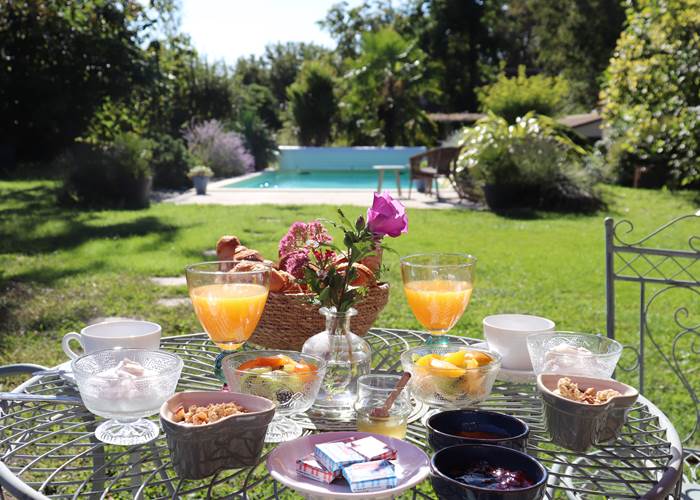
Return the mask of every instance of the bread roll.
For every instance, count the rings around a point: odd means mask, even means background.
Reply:
[[[234,256],[234,260],[239,261],[243,260],[252,261],[263,262],[264,260],[263,256],[255,250],[247,249],[240,252],[236,252]]]
[[[216,245],[216,249],[217,259],[221,261],[232,260],[235,253],[237,249],[240,245],[240,241],[238,237],[231,235],[226,235],[221,237],[218,241]]]

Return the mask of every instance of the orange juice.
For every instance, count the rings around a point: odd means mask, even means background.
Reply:
[[[269,291],[263,286],[255,284],[232,283],[230,284],[217,284],[205,285],[194,288],[189,292],[197,317],[212,341],[225,350],[233,350],[249,339],[256,327],[263,311]]]
[[[418,321],[426,328],[433,333],[444,333],[450,330],[461,317],[469,303],[473,289],[471,283],[464,281],[438,280],[427,280],[423,281],[414,281],[404,284],[404,290],[409,304]]]

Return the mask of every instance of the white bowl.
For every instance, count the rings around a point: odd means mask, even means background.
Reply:
[[[502,357],[502,368],[510,370],[530,371],[532,367],[526,341],[527,336],[533,334],[554,331],[555,325],[553,321],[542,317],[520,314],[498,314],[485,317],[483,321],[483,331],[489,347],[499,353]]]

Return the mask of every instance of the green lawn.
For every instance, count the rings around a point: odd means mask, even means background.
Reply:
[[[170,309],[154,305],[160,297],[186,297],[185,288],[167,289],[150,284],[148,276],[180,276],[186,264],[202,260],[202,252],[213,247],[220,234],[237,234],[246,245],[274,258],[278,240],[293,221],[334,216],[334,207],[270,206],[245,207],[156,205],[143,211],[81,211],[56,208],[54,187],[50,181],[0,181],[0,363],[24,361],[50,365],[64,360],[59,341],[64,333],[81,328],[86,320],[98,316],[125,316],[146,318],[162,324],[166,336],[201,330],[190,308]],[[555,321],[560,329],[593,332],[605,331],[603,217],[628,218],[636,223],[635,235],[641,236],[671,218],[697,210],[698,202],[691,194],[604,187],[608,212],[589,216],[542,214],[508,218],[491,213],[460,210],[409,210],[410,232],[390,245],[401,254],[428,251],[466,251],[478,256],[477,283],[471,306],[454,331],[459,334],[481,337],[480,321],[485,315],[500,312],[519,312],[543,315]],[[378,321],[379,326],[418,328],[399,287],[398,257],[385,253],[389,282],[395,287],[389,304]],[[689,428],[691,422],[684,396],[661,383],[652,385],[651,398],[660,403],[683,429]],[[623,342],[636,343],[635,319],[637,303],[632,287],[620,287],[618,333]],[[672,233],[662,244],[682,244],[688,236]],[[662,382],[669,377],[653,363],[650,367]],[[348,216],[362,213],[357,207],[344,207]]]

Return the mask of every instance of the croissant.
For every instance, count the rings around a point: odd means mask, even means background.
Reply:
[[[218,260],[223,261],[233,260],[233,257],[237,250],[237,248],[240,248],[240,241],[238,237],[230,235],[226,235],[221,237],[218,241],[216,245],[216,252]]]
[[[279,293],[283,291],[287,287],[290,280],[291,275],[290,275],[284,271],[282,271],[272,268],[270,276],[270,292]]]
[[[244,260],[261,262],[261,264],[264,260],[263,256],[255,250],[247,249],[236,253],[233,257],[234,260],[239,261]]]
[[[243,261],[238,261],[231,271],[236,272],[264,271],[268,269],[268,267],[262,263],[256,261],[242,260]]]
[[[355,263],[353,266],[356,272],[356,277],[349,283],[353,286],[361,286],[368,287],[376,284],[376,277],[372,270],[360,263]],[[348,267],[347,262],[345,262],[338,265],[336,269],[340,272],[346,272]]]

